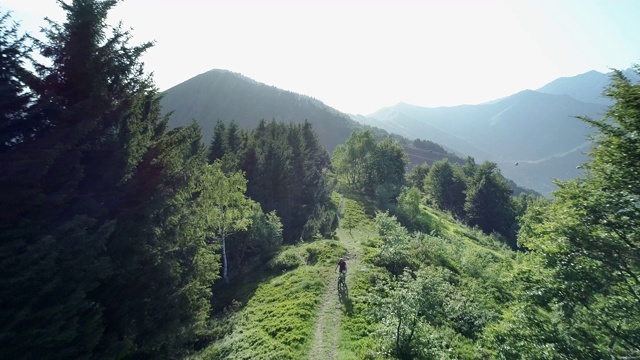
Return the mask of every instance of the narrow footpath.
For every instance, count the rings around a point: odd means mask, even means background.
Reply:
[[[347,265],[346,289],[338,291],[338,273],[331,273],[330,279],[326,279],[328,286],[320,307],[313,340],[309,354],[309,360],[329,360],[338,359],[338,348],[340,332],[340,322],[345,310],[345,301],[349,301],[349,297],[348,290],[355,272],[360,268],[360,262],[363,252],[362,247],[349,235],[348,231],[339,228],[337,232],[339,241],[343,243],[347,249],[347,253],[345,257]],[[344,198],[340,207],[343,207]]]

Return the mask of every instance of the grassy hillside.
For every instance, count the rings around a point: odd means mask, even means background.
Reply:
[[[397,314],[410,316],[411,309],[396,308],[411,302],[404,288],[411,285],[411,275],[402,274],[404,266],[415,277],[429,274],[424,289],[432,289],[430,294],[422,293],[421,297],[432,302],[433,317],[427,322],[421,320],[414,339],[405,346],[429,353],[413,354],[419,358],[480,358],[490,356],[491,350],[480,346],[485,330],[500,319],[504,305],[512,296],[506,273],[514,267],[516,255],[497,240],[462,225],[448,215],[427,207],[422,207],[422,215],[431,228],[430,234],[407,234],[406,243],[398,245],[389,253],[389,239],[382,235],[376,222],[387,215],[375,215],[373,205],[335,194],[334,199],[341,208],[341,224],[334,239],[322,239],[285,248],[268,263],[245,278],[254,280],[232,287],[225,297],[226,304],[218,304],[219,313],[212,325],[211,340],[201,351],[192,355],[191,359],[299,359],[306,358],[347,359],[382,358],[394,352],[398,321]],[[346,289],[337,291],[335,267],[339,257],[346,257],[349,269]],[[349,229],[345,228],[345,212],[351,217]]]

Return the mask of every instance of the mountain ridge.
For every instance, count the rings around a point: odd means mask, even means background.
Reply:
[[[422,107],[401,102],[391,107],[384,107],[366,117],[351,117],[357,121],[368,123],[410,138],[419,137],[431,140],[457,152],[472,156],[480,161],[489,160],[497,163],[505,175],[517,183],[548,195],[554,190],[553,179],[567,180],[581,175],[582,171],[576,168],[587,160],[589,137],[592,133],[590,126],[575,117],[582,116],[598,119],[603,116],[608,105],[605,101],[589,102],[601,95],[608,82],[603,81],[612,75],[591,71],[571,77],[557,79],[536,90],[526,89],[505,97],[481,104],[440,107]],[[514,163],[521,163],[517,168]]]
[[[173,127],[186,125],[193,119],[197,119],[202,129],[204,142],[208,142],[213,134],[213,129],[217,120],[229,121],[233,120],[242,128],[249,130],[261,119],[269,121],[273,119],[284,122],[302,123],[307,120],[313,123],[324,147],[331,150],[344,141],[350,133],[362,126],[345,116],[314,98],[284,90],[265,84],[228,70],[213,69],[196,76],[163,92],[162,106],[165,111],[173,111],[168,124]],[[287,109],[279,108],[283,102],[287,104]]]
[[[242,128],[251,130],[259,119],[298,123],[310,121],[318,133],[322,146],[331,151],[338,145],[344,143],[352,132],[363,129],[372,129],[379,138],[393,133],[406,146],[411,146],[411,140],[422,139],[438,144],[451,159],[458,162],[468,155],[479,161],[489,160],[497,163],[505,175],[517,183],[545,194],[553,190],[552,178],[567,179],[581,175],[581,171],[575,168],[587,157],[583,154],[576,154],[575,149],[589,150],[584,144],[591,133],[590,126],[574,118],[581,115],[599,119],[606,109],[606,104],[585,102],[579,99],[590,99],[595,90],[591,87],[582,93],[573,91],[586,83],[602,86],[601,79],[610,75],[593,71],[571,77],[557,79],[536,90],[526,89],[506,97],[482,104],[434,107],[423,107],[400,102],[390,107],[384,107],[369,115],[356,115],[343,113],[310,96],[296,93],[265,84],[230,70],[213,69],[196,76],[163,92],[162,108],[167,111],[173,110],[169,123],[172,127],[185,125],[195,118],[200,124],[205,142],[210,141],[216,120],[234,121]],[[424,160],[435,161],[423,156],[423,160],[413,152],[413,164]],[[534,173],[526,172],[527,167],[536,168]],[[522,163],[521,167],[513,168],[515,162]]]

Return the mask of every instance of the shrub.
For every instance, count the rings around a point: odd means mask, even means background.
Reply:
[[[281,252],[268,262],[268,266],[275,271],[285,271],[294,269],[303,264],[304,264],[304,261],[300,254],[300,249],[291,247]]]

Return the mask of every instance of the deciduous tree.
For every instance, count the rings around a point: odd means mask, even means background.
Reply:
[[[592,348],[597,357],[636,357],[640,355],[640,262],[640,191],[640,89],[640,85],[634,84],[619,71],[614,71],[611,84],[604,93],[615,101],[602,120],[583,119],[599,130],[593,138],[594,146],[590,154],[592,160],[585,166],[586,172],[583,178],[558,183],[560,189],[554,193],[554,201],[542,211],[533,208],[525,217],[518,239],[553,272],[548,285],[553,291],[555,301],[560,304],[565,321],[586,328],[599,336],[588,339],[577,337],[583,347]]]

